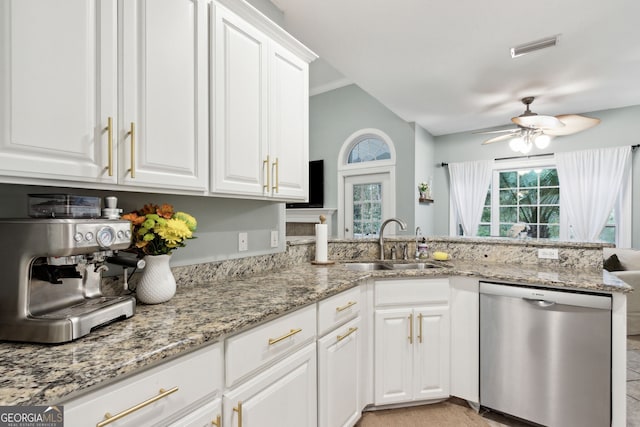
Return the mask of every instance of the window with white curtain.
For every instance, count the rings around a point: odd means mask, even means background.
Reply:
[[[513,224],[522,223],[528,224],[527,236],[533,238],[543,238],[571,240],[575,237],[560,204],[560,195],[562,191],[562,183],[558,177],[555,158],[551,156],[547,158],[531,159],[520,159],[508,161],[496,161],[493,165],[492,182],[486,195],[484,208],[478,230],[478,236],[507,236]],[[620,247],[630,247],[631,211],[631,196],[630,192],[631,174],[629,173],[618,195],[614,207],[609,214],[606,222],[599,235],[599,241],[614,243]],[[456,235],[462,235],[461,227],[454,214],[452,218],[456,223]]]

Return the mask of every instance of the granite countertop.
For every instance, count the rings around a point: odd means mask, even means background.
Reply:
[[[285,269],[238,279],[184,286],[179,286],[175,297],[169,302],[158,305],[138,305],[136,315],[129,319],[111,324],[71,343],[52,345],[0,342],[0,406],[63,403],[97,385],[101,385],[180,354],[223,339],[231,334],[239,332],[298,308],[311,304],[357,285],[366,278],[449,276],[476,276],[498,281],[608,292],[629,292],[631,288],[611,274],[601,270],[581,271],[553,270],[524,265],[512,266],[490,263],[482,264],[447,261],[440,264],[442,268],[394,271],[350,271],[342,264],[319,266],[305,264]]]

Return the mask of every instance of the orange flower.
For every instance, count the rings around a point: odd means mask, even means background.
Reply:
[[[144,215],[149,214],[155,214],[158,209],[158,206],[154,204],[145,204],[139,213],[144,216]]]
[[[171,219],[172,218],[174,213],[173,206],[169,204],[163,204],[161,207],[156,209],[156,214],[163,218],[167,219]]]
[[[139,216],[136,212],[132,212],[121,216],[122,219],[131,221],[134,226],[142,224],[146,219],[146,217],[144,216]]]

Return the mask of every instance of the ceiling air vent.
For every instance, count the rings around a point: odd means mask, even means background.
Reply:
[[[514,47],[511,48],[511,57],[515,58],[532,52],[543,49],[556,46],[558,42],[559,34],[551,37],[531,42]]]

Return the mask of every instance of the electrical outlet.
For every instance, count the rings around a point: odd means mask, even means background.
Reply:
[[[277,230],[273,230],[271,231],[270,240],[270,244],[271,248],[277,248],[278,246],[279,235]]]
[[[238,250],[241,251],[247,251],[248,249],[248,233],[244,232],[240,232],[238,235]]]
[[[542,249],[538,249],[538,258],[543,259],[553,259],[557,260],[558,258],[558,249],[556,248],[540,248]]]

